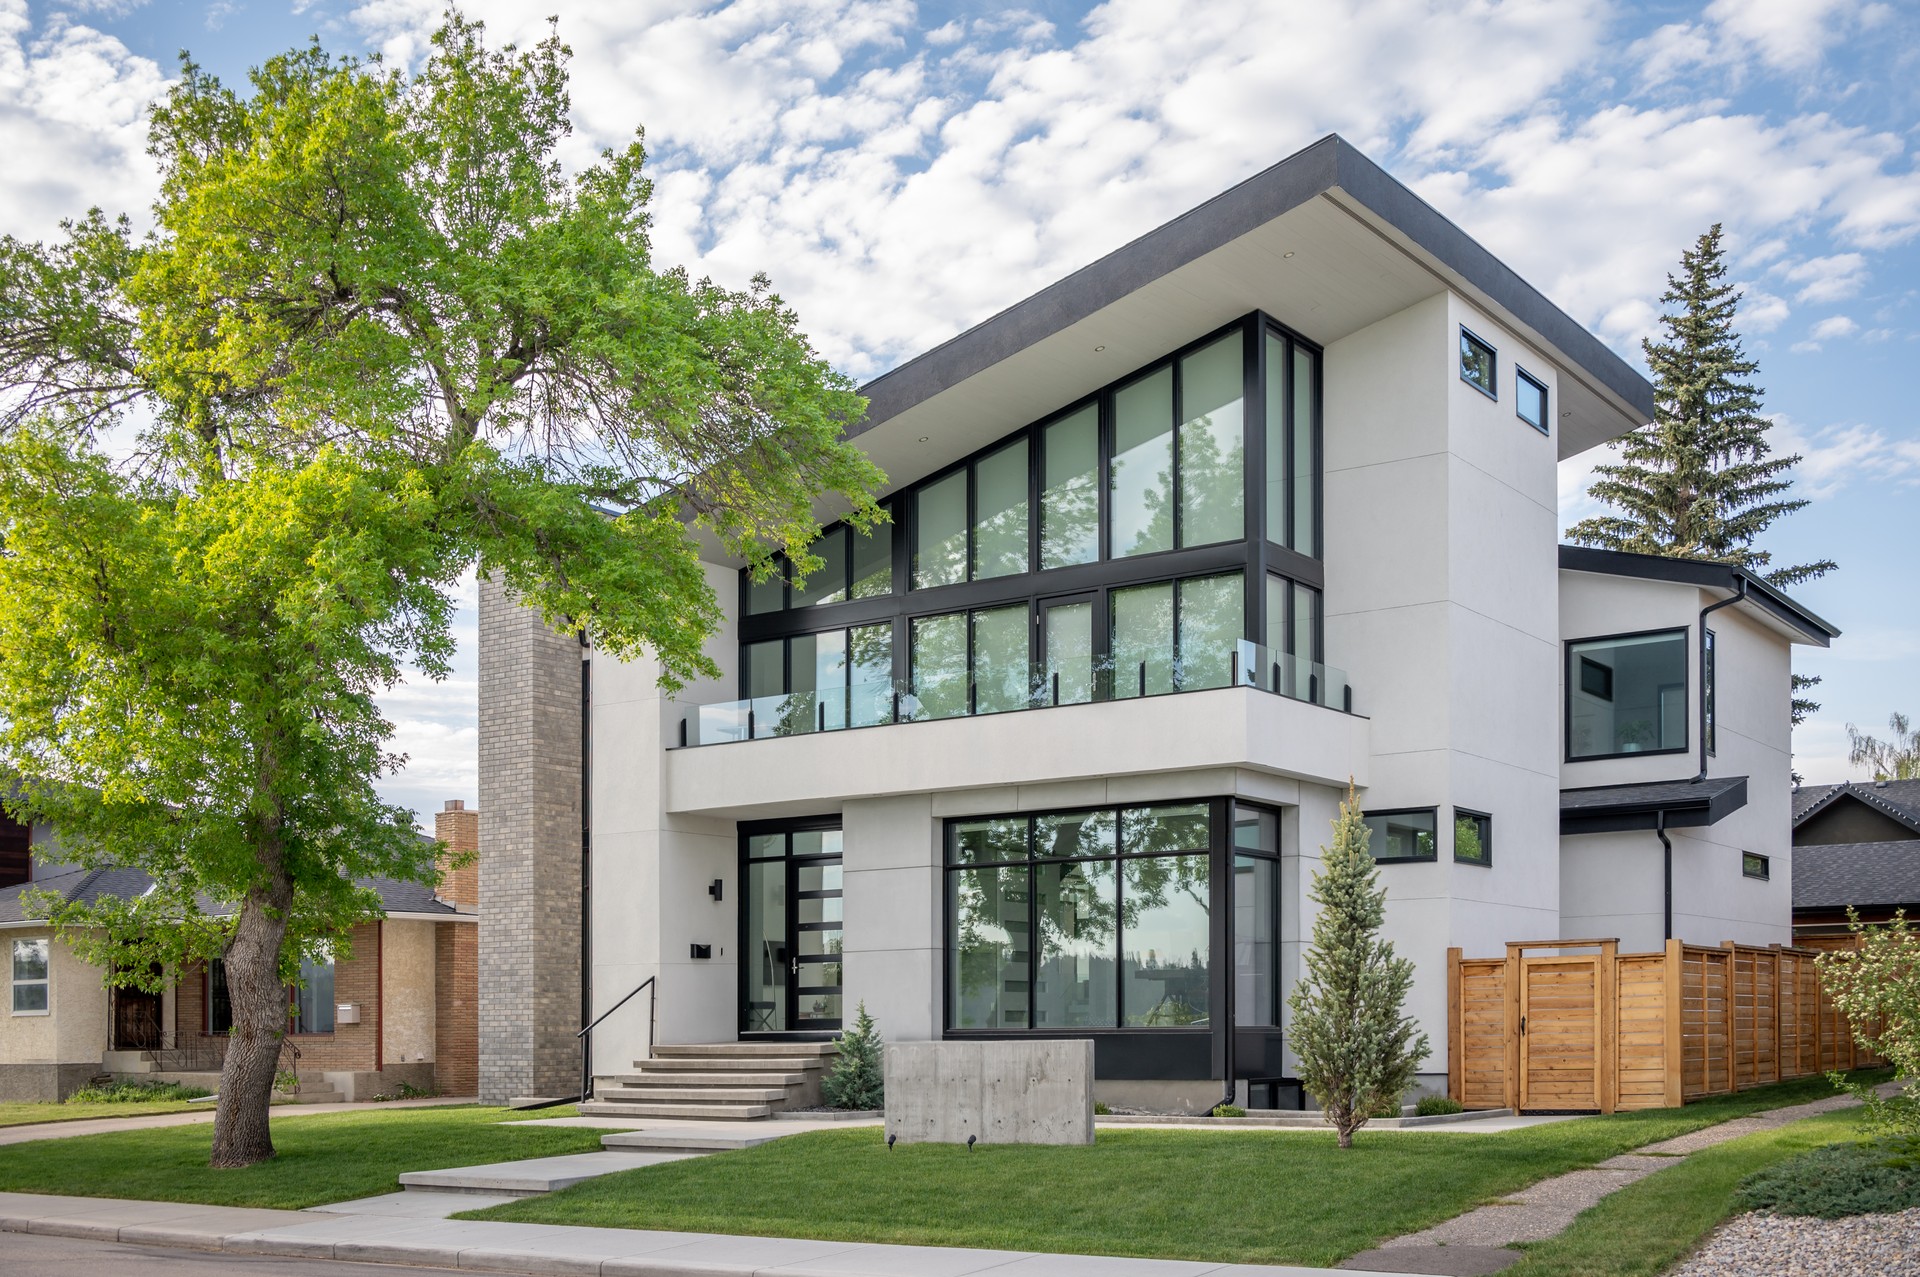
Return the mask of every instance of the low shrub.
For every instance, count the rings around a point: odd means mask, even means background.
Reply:
[[[1421,1097],[1415,1108],[1416,1115],[1424,1117],[1429,1116],[1450,1115],[1464,1112],[1464,1105],[1447,1096],[1436,1094],[1429,1094]]]
[[[1093,1113],[1097,1116],[1104,1116],[1113,1114],[1110,1106],[1103,1102],[1095,1101],[1093,1105]]]
[[[1749,1176],[1738,1187],[1736,1195],[1744,1209],[1831,1219],[1847,1216],[1897,1212],[1920,1206],[1920,1138],[1896,1137],[1867,1142],[1835,1144],[1807,1152]]]
[[[1211,1116],[1218,1117],[1246,1117],[1246,1109],[1240,1105],[1223,1103],[1215,1106],[1211,1111]]]
[[[861,1001],[858,1005],[853,1028],[840,1036],[838,1056],[822,1085],[823,1098],[827,1107],[846,1110],[881,1110],[884,1106],[883,1043],[875,1022]]]
[[[156,1081],[116,1081],[110,1083],[91,1085],[79,1089],[68,1096],[65,1102],[71,1104],[107,1104],[182,1101],[207,1097],[213,1093],[203,1088],[174,1082]]]

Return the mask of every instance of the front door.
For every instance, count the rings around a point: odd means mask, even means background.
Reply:
[[[741,1033],[830,1033],[842,1028],[843,940],[841,831],[814,828],[748,834],[744,839],[742,934]]]
[[[156,1050],[162,1047],[162,1016],[164,1003],[162,994],[130,987],[116,987],[112,992],[113,1022],[112,1049],[119,1051]],[[159,968],[154,967],[154,975],[158,976]]]

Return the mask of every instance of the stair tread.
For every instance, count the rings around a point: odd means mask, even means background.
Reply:
[[[805,1072],[768,1071],[760,1072],[737,1071],[725,1072],[662,1071],[642,1071],[635,1073],[596,1075],[596,1083],[619,1086],[666,1086],[688,1087],[711,1086],[743,1086],[778,1087],[804,1085],[811,1076]]]
[[[788,1096],[784,1088],[736,1087],[689,1088],[675,1087],[612,1087],[595,1091],[595,1099],[628,1102],[752,1102],[771,1103],[784,1101]]]
[[[774,1057],[761,1059],[745,1058],[717,1059],[702,1057],[685,1057],[672,1059],[639,1060],[633,1062],[632,1072],[665,1075],[688,1073],[736,1074],[773,1072],[802,1074],[819,1073],[825,1069],[827,1061],[821,1058],[801,1059]]]
[[[653,1048],[655,1057],[682,1057],[706,1055],[717,1057],[787,1056],[806,1057],[835,1055],[839,1052],[836,1042],[743,1042],[701,1045],[693,1044],[660,1045]]]
[[[717,1105],[589,1101],[579,1105],[580,1112],[588,1116],[753,1119],[769,1117],[775,1111],[771,1105]]]

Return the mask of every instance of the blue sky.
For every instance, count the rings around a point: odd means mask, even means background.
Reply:
[[[480,1],[468,7],[499,38],[537,39],[551,11],[574,50],[575,161],[645,125],[656,174],[657,255],[734,283],[766,268],[830,358],[861,380],[913,355],[1329,132],[1343,133],[1636,363],[1669,268],[1708,224],[1725,222],[1749,350],[1760,362],[1778,450],[1803,453],[1798,489],[1813,502],[1767,537],[1778,563],[1832,556],[1841,570],[1796,594],[1847,632],[1832,651],[1802,654],[1800,669],[1823,676],[1822,711],[1795,735],[1798,767],[1812,781],[1844,779],[1847,722],[1883,732],[1890,710],[1920,714],[1920,436],[1910,384],[1920,351],[1920,12],[1874,0],[1746,0],[1632,5],[1593,0],[1262,0],[1046,2],[1017,7],[882,0],[756,0],[733,4]],[[138,213],[153,192],[141,115],[184,49],[225,80],[317,32],[328,46],[412,63],[440,14],[435,0],[0,1],[0,133],[7,157],[0,230],[37,237],[89,203]],[[399,688],[385,700],[413,764],[388,792],[424,812],[475,790],[471,611],[454,679]],[[1563,521],[1582,518],[1588,456],[1562,466]]]

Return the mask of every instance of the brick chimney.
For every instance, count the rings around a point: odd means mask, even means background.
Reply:
[[[439,899],[454,906],[461,912],[476,912],[479,906],[478,861],[480,812],[466,809],[464,800],[449,799],[441,811],[435,813],[435,837],[447,847],[440,860],[442,875],[436,894]],[[467,858],[463,868],[448,868],[449,862],[457,854]]]

